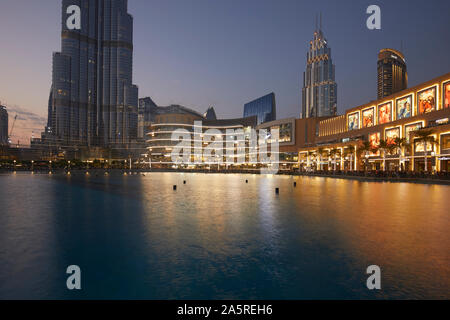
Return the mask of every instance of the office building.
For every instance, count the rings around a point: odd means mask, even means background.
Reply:
[[[335,81],[335,67],[332,61],[331,55],[331,51],[320,27],[315,30],[313,39],[309,45],[309,49],[307,53],[307,61],[306,70],[303,75],[302,102],[302,110],[301,117],[303,118],[333,116],[337,113],[337,85]]]
[[[377,70],[377,98],[381,99],[403,90],[407,88],[408,82],[406,61],[402,52],[392,49],[381,49],[378,55]]]
[[[5,106],[0,105],[0,145],[7,145],[8,143],[8,113]]]
[[[62,0],[62,14],[61,51],[53,54],[52,83],[49,99],[48,112],[48,122],[43,138],[64,146],[81,146],[118,147],[128,144],[137,138],[138,120],[138,88],[132,82],[133,46],[133,18],[127,11],[128,0],[100,0],[96,1]],[[68,7],[75,4],[81,8],[81,29],[68,29],[66,21],[70,15],[66,13]]]
[[[276,108],[275,95],[272,91],[272,93],[266,95],[245,104],[244,106],[244,110],[243,117],[257,116],[257,125],[262,123],[276,120]]]

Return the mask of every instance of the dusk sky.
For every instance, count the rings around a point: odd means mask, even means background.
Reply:
[[[450,72],[450,4],[448,0],[410,1],[364,1],[226,0],[129,0],[129,12],[134,18],[134,83],[139,86],[139,97],[150,96],[159,105],[180,104],[204,112],[211,104],[220,118],[242,117],[244,103],[271,92],[276,92],[277,118],[300,117],[302,74],[305,69],[308,44],[313,37],[315,14],[322,11],[324,34],[332,50],[332,58],[336,68],[336,80],[338,87],[338,112],[376,99],[376,70],[377,54],[380,49],[388,47],[399,49],[402,41],[408,69],[409,87]],[[37,137],[46,123],[48,98],[51,82],[51,64],[52,52],[60,50],[61,0],[0,0],[0,101],[9,107],[11,121],[15,112],[19,113],[16,139],[30,139],[32,130]],[[374,3],[381,7],[381,30],[367,30],[366,25],[366,8]]]

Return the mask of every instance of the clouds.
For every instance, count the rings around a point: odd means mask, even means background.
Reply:
[[[13,144],[21,143],[19,144],[29,145],[31,137],[39,137],[41,132],[43,131],[47,121],[46,117],[41,116],[26,109],[16,105],[11,106],[7,106],[7,109],[9,117],[9,131],[11,131],[15,116],[17,115],[12,134],[10,138]]]
[[[8,108],[8,112],[11,113],[17,114],[17,120],[32,121],[36,122],[37,123],[46,123],[46,121],[45,117],[41,116],[17,106],[13,106]]]

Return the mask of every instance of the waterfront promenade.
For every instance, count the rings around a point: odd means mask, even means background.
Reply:
[[[450,185],[450,173],[442,172],[433,173],[417,172],[375,171],[320,171],[308,172],[293,170],[281,170],[276,174],[282,175],[331,178],[355,180],[369,182],[403,182],[412,183],[435,184]],[[154,168],[150,169],[136,168],[129,169],[107,168],[95,168],[91,169],[81,168],[73,168],[69,170],[66,168],[57,168],[50,170],[47,168],[40,168],[33,170],[26,168],[0,168],[0,174],[5,173],[20,173],[49,174],[68,174],[75,175],[86,174],[98,176],[105,175],[133,175],[157,172],[188,173],[221,174],[261,174],[260,169],[230,169],[226,170],[208,169],[165,169]]]

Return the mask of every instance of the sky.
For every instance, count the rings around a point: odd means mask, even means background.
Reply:
[[[129,0],[128,12],[134,16],[134,82],[139,88],[139,97],[149,96],[159,105],[180,104],[201,112],[213,105],[219,118],[242,117],[244,103],[271,92],[276,92],[277,118],[299,117],[301,110],[301,95],[302,79],[306,64],[306,53],[315,28],[315,15],[322,11],[322,29],[332,51],[332,58],[336,68],[336,80],[338,87],[338,113],[376,99],[376,67],[378,51],[382,48],[402,48],[406,58],[410,87],[450,72],[450,4],[448,0],[393,0],[387,1],[343,0],[339,1],[263,0]],[[61,15],[61,0],[0,0],[0,101],[8,106],[11,124],[14,116],[18,115],[12,139],[27,143],[32,134],[38,138],[46,122],[48,97],[51,84],[51,64],[52,52],[60,50]],[[381,8],[381,30],[368,30],[366,8],[374,3]]]

